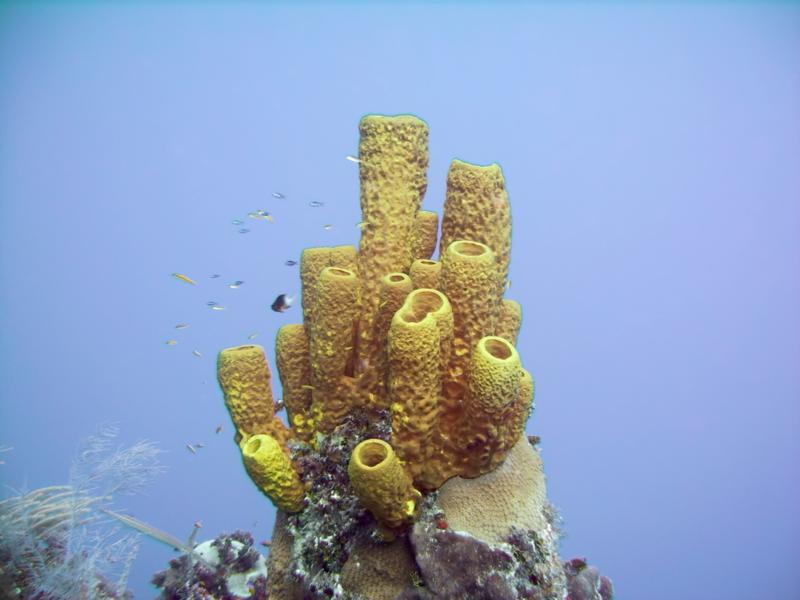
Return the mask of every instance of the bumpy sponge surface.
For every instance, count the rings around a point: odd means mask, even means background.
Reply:
[[[353,489],[361,502],[375,517],[382,525],[390,529],[398,529],[412,522],[417,510],[417,501],[421,495],[412,485],[411,479],[403,469],[392,447],[385,441],[378,439],[368,439],[357,445],[353,450],[349,464],[348,472]]]
[[[241,441],[240,446],[246,470],[259,489],[271,499],[279,509],[289,512],[296,512],[302,509],[303,505],[304,489],[296,471],[276,439],[269,435],[258,434]]]

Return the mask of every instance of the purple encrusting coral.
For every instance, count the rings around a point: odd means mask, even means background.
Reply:
[[[564,563],[564,570],[568,580],[568,595],[567,600],[613,600],[613,584],[606,576],[601,575],[596,567],[588,565],[585,558],[576,558]]]
[[[204,599],[237,600],[244,598],[255,600],[268,600],[265,559],[255,548],[252,535],[242,531],[237,531],[231,534],[222,534],[212,541],[204,542],[195,547],[194,555],[185,554],[170,561],[169,569],[157,573],[153,578],[152,583],[162,590],[159,600],[187,600]]]
[[[490,544],[463,532],[453,531],[446,527],[434,495],[424,503],[422,516],[410,534],[416,564],[425,584],[403,593],[402,600],[427,600],[457,598],[481,600],[560,600],[564,584],[564,574],[559,563],[552,563],[554,539],[549,541],[536,532],[514,528],[506,543]]]
[[[305,443],[293,441],[289,445],[293,460],[299,471],[302,481],[308,486],[305,509],[299,513],[288,515],[287,524],[295,543],[297,563],[295,573],[307,593],[331,598],[341,589],[340,574],[349,554],[350,543],[356,536],[358,530],[373,523],[371,515],[360,505],[349,484],[347,464],[353,449],[361,440],[369,438],[390,439],[390,429],[388,411],[383,411],[377,418],[369,419],[363,414],[351,414],[331,435],[324,438],[316,449]]]
[[[400,600],[612,600],[612,583],[593,567],[580,567],[579,562],[562,563],[556,552],[561,533],[560,515],[549,502],[541,508],[545,524],[541,531],[514,527],[504,540],[492,543],[450,528],[437,491],[428,494],[420,504],[420,512],[412,529],[398,535],[401,545],[408,548],[406,583],[393,595],[383,593],[376,597]],[[309,486],[305,507],[301,512],[284,516],[285,528],[275,536],[288,536],[291,541],[292,562],[269,576],[282,578],[298,598],[360,600],[374,596],[348,589],[346,571],[353,573],[352,563],[365,565],[364,544],[371,545],[373,554],[387,543],[376,535],[376,521],[359,503],[348,485],[347,462],[353,447],[364,438],[388,439],[390,435],[388,418],[370,420],[353,413],[328,436],[318,438],[316,448],[301,442],[290,442],[290,448],[303,480]],[[372,530],[371,541],[365,541],[365,534]],[[592,589],[597,589],[597,595],[586,595]],[[533,447],[539,439],[529,440]]]

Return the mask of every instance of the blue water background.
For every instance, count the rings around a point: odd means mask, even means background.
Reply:
[[[0,443],[13,447],[0,466],[2,483],[30,488],[64,482],[78,443],[102,422],[118,421],[123,444],[147,437],[162,446],[167,470],[143,497],[119,498],[117,506],[182,538],[201,520],[201,538],[242,527],[268,539],[274,510],[244,474],[214,372],[216,352],[257,332],[273,363],[277,327],[300,319],[297,306],[281,315],[268,310],[277,293],[299,294],[298,268],[283,265],[305,247],[358,242],[358,166],[344,158],[357,152],[359,118],[366,113],[416,113],[430,124],[430,172],[424,207],[441,212],[448,166],[453,158],[503,166],[515,221],[509,297],[522,303],[525,317],[518,349],[537,382],[537,407],[527,431],[541,436],[550,497],[566,518],[563,557],[585,556],[615,581],[620,600],[797,598],[800,548],[800,401],[800,11],[795,3],[685,4],[408,4],[170,4],[11,4],[0,7]],[[139,599],[155,595],[146,582],[173,554],[146,539],[131,581]],[[274,215],[274,223],[249,220],[246,213],[263,207]],[[199,282],[193,287],[170,277],[183,272]],[[240,235],[231,220],[242,219],[251,232]],[[218,301],[226,311],[210,311],[205,302]],[[205,444],[195,455],[184,445]]]

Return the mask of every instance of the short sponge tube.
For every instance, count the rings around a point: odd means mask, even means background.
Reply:
[[[522,374],[519,354],[512,344],[506,339],[496,336],[487,336],[480,339],[473,353],[469,373],[469,401],[470,409],[475,409],[487,413],[496,414],[518,399],[519,395],[520,378]]]
[[[391,445],[383,440],[374,438],[362,441],[353,450],[349,463],[348,471],[352,487],[360,501],[373,515],[382,526],[392,530],[398,530],[411,523],[417,513],[417,502],[421,494],[413,487],[411,479],[402,467]]]
[[[305,491],[297,472],[289,458],[274,437],[264,434],[257,434],[242,440],[240,446],[245,467],[251,478],[263,493],[269,497],[277,507],[287,512],[298,512],[303,508]]]
[[[510,410],[519,399],[522,370],[518,353],[511,343],[503,338],[495,336],[486,336],[479,340],[472,355],[470,365],[461,439],[464,464],[462,476],[476,477],[489,471],[501,462],[508,447],[506,439],[507,419]]]

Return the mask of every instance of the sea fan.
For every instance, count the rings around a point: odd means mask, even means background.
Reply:
[[[102,427],[83,444],[72,466],[68,485],[41,488],[25,493],[17,493],[0,503],[0,597],[46,600],[129,598],[126,588],[128,572],[138,549],[138,535],[123,530],[116,521],[101,511],[110,507],[115,495],[138,492],[162,469],[157,458],[160,451],[151,442],[140,442],[128,448],[113,448],[113,441],[118,432],[116,427],[108,425]]]

